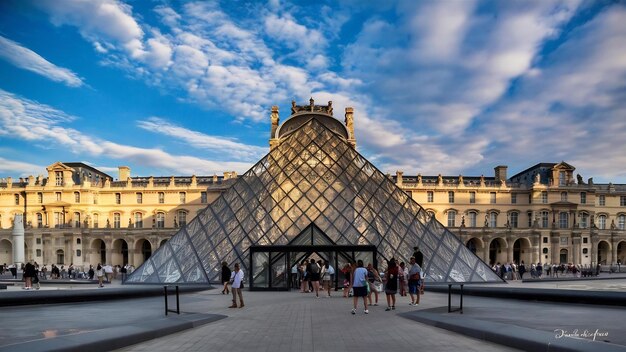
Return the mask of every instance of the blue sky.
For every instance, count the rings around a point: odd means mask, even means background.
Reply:
[[[405,175],[493,175],[493,166],[509,165],[509,176],[537,163],[565,161],[577,167],[576,172],[597,182],[626,183],[626,3],[618,1],[418,1],[380,2],[346,1],[252,2],[236,1],[208,2],[73,0],[11,1],[0,1],[0,177],[43,174],[54,161],[83,161],[117,177],[117,165],[131,166],[133,176],[208,175],[234,170],[243,173],[268,151],[270,106],[279,105],[283,122],[288,116],[291,99],[305,104],[311,96],[320,104],[332,100],[336,117],[343,121],[344,107],[354,106],[357,149],[384,172],[404,171]]]

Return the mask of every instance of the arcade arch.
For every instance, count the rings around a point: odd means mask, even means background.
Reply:
[[[611,259],[611,249],[610,244],[606,241],[601,241],[598,243],[597,256],[597,263],[602,265],[611,264],[612,260]]]
[[[503,264],[507,262],[507,255],[506,253],[507,245],[506,241],[502,238],[495,238],[490,242],[489,249],[489,265],[493,266],[499,262],[499,263]]]
[[[519,238],[514,242],[513,249],[513,261],[519,265],[522,261],[526,264],[531,263],[532,259],[531,254],[532,254],[531,245],[530,241],[526,238]]]

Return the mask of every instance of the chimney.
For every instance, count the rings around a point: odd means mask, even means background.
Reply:
[[[496,183],[499,183],[507,180],[507,172],[508,166],[502,165],[498,166],[497,166],[494,168],[495,172],[495,179]]]
[[[129,177],[130,179],[130,168],[126,166],[120,166],[118,167],[119,173],[119,177],[117,178],[121,181],[126,181]]]

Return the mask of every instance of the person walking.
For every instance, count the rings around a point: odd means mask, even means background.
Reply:
[[[414,306],[419,305],[420,301],[421,288],[422,282],[422,270],[420,266],[416,263],[415,257],[410,257],[409,277],[408,285],[409,287],[409,294],[411,298],[411,303],[408,304]]]
[[[98,280],[98,282],[99,288],[100,288],[104,287],[103,282],[105,273],[104,269],[100,263],[98,263],[95,273]]]
[[[309,292],[308,287],[308,280],[307,273],[307,264],[306,260],[303,260],[300,265],[299,268],[299,272],[301,276],[301,293],[307,293]]]
[[[242,292],[244,277],[244,272],[240,268],[239,263],[235,263],[234,269],[231,273],[230,281],[232,294],[232,305],[228,308],[244,308],[244,304]],[[240,303],[239,307],[237,305],[237,296],[239,299],[239,303]]]
[[[395,296],[397,292],[398,288],[399,278],[399,269],[394,258],[392,258],[388,263],[387,269],[385,272],[385,290],[387,305],[386,311],[395,310],[395,304],[396,300]]]
[[[368,269],[364,268],[363,261],[359,259],[357,262],[357,266],[351,275],[353,279],[351,284],[353,291],[353,308],[351,314],[355,315],[357,307],[359,297],[362,297],[364,306],[364,314],[368,314],[367,295],[368,285],[367,274],[367,270]]]
[[[231,276],[232,271],[230,269],[226,261],[224,261],[223,263],[222,261],[221,275],[221,279],[223,287],[222,294],[229,294],[229,290],[228,286]]]

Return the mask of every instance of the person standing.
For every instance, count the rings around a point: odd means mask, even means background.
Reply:
[[[351,277],[353,269],[351,264],[347,262],[341,271],[344,275],[343,288],[343,297],[348,299],[349,295],[350,288],[351,282]]]
[[[364,314],[369,314],[367,302],[368,289],[367,270],[364,266],[362,260],[358,260],[357,265],[352,274],[352,281],[351,285],[353,290],[353,308],[351,314],[355,315],[357,307],[359,297],[362,297],[364,306]]]
[[[323,286],[323,290],[327,290],[328,297],[332,297],[331,296],[332,276],[335,274],[334,268],[331,266],[328,260],[325,260],[322,269],[321,274]]]
[[[23,274],[23,275],[25,283],[25,289],[29,290],[32,289],[32,281],[34,276],[35,278],[36,274],[36,270],[34,265],[29,261],[29,263],[28,261],[24,267]]]
[[[308,289],[307,264],[306,260],[303,260],[300,265],[299,267],[299,271],[301,279],[301,293],[308,293],[309,291]]]
[[[409,272],[408,271],[409,278],[408,282],[409,290],[409,294],[411,298],[411,303],[408,304],[414,306],[419,305],[420,301],[420,297],[422,281],[422,270],[420,266],[416,262],[415,257],[410,257]]]
[[[310,279],[313,289],[316,295],[316,298],[319,298],[319,290],[320,270],[321,270],[320,266],[316,263],[315,259],[311,259],[311,260],[307,269],[308,272],[307,275]]]
[[[221,279],[223,286],[222,294],[229,294],[229,290],[228,286],[231,276],[232,272],[228,266],[227,262],[225,260],[223,263],[222,261],[221,275]]]
[[[408,274],[408,270],[406,267],[404,262],[401,262],[399,266],[399,274],[398,272],[399,280],[399,285],[400,295],[402,296],[406,296],[408,287],[407,282]]]
[[[104,269],[100,263],[99,262],[96,268],[96,272],[95,273],[98,280],[98,282],[99,288],[100,288],[104,287],[103,282],[105,273]]]
[[[231,273],[231,277],[230,280],[232,295],[233,296],[232,301],[232,305],[228,308],[238,308],[237,303],[237,297],[239,297],[239,301],[240,303],[239,308],[244,308],[244,303],[242,293],[243,282],[244,278],[244,272],[240,268],[239,263],[234,264],[234,269]]]
[[[367,270],[367,274],[369,283],[370,291],[368,297],[369,304],[374,306],[378,306],[379,294],[377,287],[380,285],[382,288],[382,280],[379,273],[377,268],[370,263],[368,263]],[[371,297],[373,293],[375,297],[374,303],[372,305],[372,299]]]
[[[386,272],[385,273],[385,290],[387,305],[386,311],[395,310],[395,296],[397,292],[398,288],[399,276],[399,269],[394,258],[392,258],[388,263]]]

